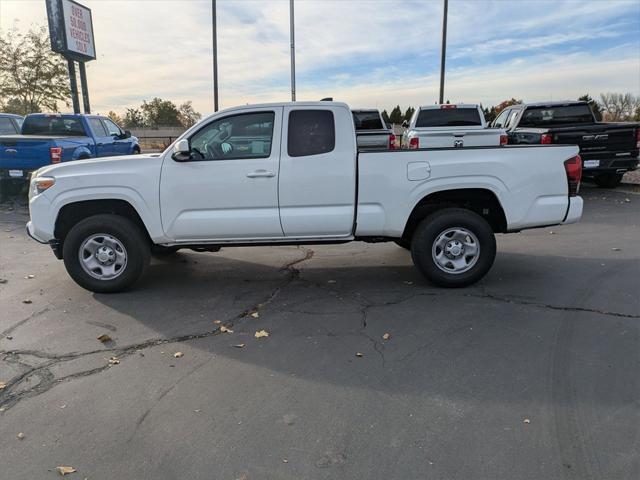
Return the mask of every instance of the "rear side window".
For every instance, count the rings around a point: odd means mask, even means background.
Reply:
[[[0,118],[0,135],[6,135],[15,134],[16,132],[16,128],[15,128],[13,123],[10,118]]]
[[[288,128],[288,156],[293,157],[316,155],[331,152],[335,147],[335,130],[334,117],[332,112],[328,110],[296,110],[289,113]]]
[[[419,128],[430,127],[444,127],[467,126],[478,126],[482,125],[481,119],[477,108],[447,108],[439,109],[423,109],[419,111],[415,126]]]
[[[354,122],[356,130],[376,130],[384,128],[380,115],[377,111],[362,111],[358,112],[353,112]]]
[[[94,133],[94,135],[99,137],[103,137],[107,136],[107,133],[100,119],[96,118],[90,118],[89,121],[91,128]]]
[[[520,127],[531,127],[548,126],[572,124],[587,124],[594,123],[594,118],[589,106],[585,104],[581,105],[575,105],[551,107],[528,107],[525,111],[519,123]]]
[[[54,116],[36,116],[25,118],[22,129],[22,133],[26,135],[41,135],[64,136],[85,136],[85,132],[82,124],[80,120],[72,117]]]

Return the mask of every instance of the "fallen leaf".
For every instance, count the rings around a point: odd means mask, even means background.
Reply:
[[[184,353],[182,352],[177,352],[173,354],[175,358],[180,358],[184,356]]]
[[[120,363],[120,359],[119,361],[118,357],[112,356],[109,360],[109,364],[114,365],[118,365]]]
[[[245,346],[245,344],[243,343],[238,344],[234,345],[235,348],[244,348]]]
[[[17,439],[22,440],[26,437],[24,433],[23,432],[19,432],[17,435]]]
[[[402,282],[405,283],[407,285],[411,285],[415,282],[411,281],[406,281]]]
[[[611,249],[613,250],[611,251],[614,251],[618,252],[616,251],[621,251],[621,249],[616,247],[615,247]]]
[[[6,388],[6,384],[5,382],[1,382],[0,380],[0,390],[4,390],[2,389]]]
[[[35,275],[31,274],[27,274],[29,275],[25,276],[25,279],[31,279],[35,278]]]
[[[553,235],[553,234],[557,233],[555,231],[551,230],[549,233]]]
[[[102,334],[96,338],[101,342],[104,343],[111,341],[113,339],[107,334]]]
[[[32,300],[28,299],[26,299],[22,300],[22,303],[25,304],[31,304],[33,303]]]
[[[632,201],[628,198],[624,198],[626,199],[624,200],[627,204],[628,203]]]
[[[77,471],[74,467],[68,466],[60,466],[56,467],[56,469],[61,476],[77,472]]]
[[[4,279],[0,279],[0,284],[4,284],[8,283],[8,280],[3,278]]]
[[[269,334],[266,330],[255,331],[254,337],[257,339],[267,337],[269,336]]]
[[[282,459],[283,463],[288,463],[288,459],[283,459],[283,461]]]
[[[335,284],[336,282],[336,280],[328,280],[327,283],[331,284]]]
[[[523,423],[528,424],[530,424],[530,419],[526,418],[523,420]]]
[[[218,325],[221,324],[221,320],[214,320],[213,323]]]
[[[233,330],[232,330],[228,328],[223,325],[220,327],[220,331],[223,333],[233,333]]]
[[[251,317],[255,318],[259,318],[259,312],[253,312],[249,315],[251,315]]]
[[[364,355],[364,354],[360,352],[356,352],[356,357],[363,357]]]
[[[389,333],[384,333],[382,337],[384,341],[385,340],[389,340],[391,338],[391,334]]]

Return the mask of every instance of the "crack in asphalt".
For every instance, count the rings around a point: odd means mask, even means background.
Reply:
[[[147,340],[143,342],[127,346],[81,352],[72,352],[64,354],[51,354],[34,350],[17,350],[0,352],[4,356],[4,360],[27,369],[8,381],[4,389],[0,391],[0,408],[3,412],[14,406],[23,399],[32,397],[42,394],[61,382],[94,375],[112,367],[110,363],[88,370],[79,372],[56,378],[52,372],[51,368],[67,361],[100,353],[109,353],[120,360],[129,356],[136,352],[155,346],[171,343],[178,343],[221,335],[222,331],[218,328],[207,332],[171,337]],[[298,278],[300,273],[295,266],[312,258],[314,254],[313,250],[302,247],[297,248],[306,252],[303,257],[292,261],[284,265],[280,270],[288,272],[287,278],[272,290],[265,300],[244,310],[228,321],[224,322],[224,326],[231,328],[240,320],[247,317],[252,313],[260,311],[273,302],[280,292]],[[35,366],[22,362],[19,357],[26,355],[36,357],[47,361]],[[20,385],[34,377],[40,378],[38,384],[30,388],[19,390]],[[21,324],[29,320],[31,316],[17,323]],[[17,324],[10,328],[18,328]]]

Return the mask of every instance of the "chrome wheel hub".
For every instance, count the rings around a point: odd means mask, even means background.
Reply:
[[[94,278],[101,280],[110,280],[116,278],[124,272],[127,262],[127,252],[121,241],[112,235],[99,233],[91,235],[82,244],[79,250],[79,256],[80,264],[85,272]]]
[[[432,246],[432,257],[436,266],[441,270],[447,273],[454,274],[460,274],[469,270],[477,263],[480,253],[480,246],[477,238],[474,233],[467,229],[462,227],[454,227],[441,232],[436,238]]]

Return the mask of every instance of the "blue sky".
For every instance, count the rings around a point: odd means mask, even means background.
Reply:
[[[526,101],[573,98],[587,92],[594,96],[607,91],[640,93],[640,0],[449,0],[446,97],[455,102],[481,102],[487,106],[515,96]],[[356,106],[385,108],[434,103],[438,93],[442,1],[332,0],[296,0],[297,86],[299,100],[315,100],[329,95]],[[139,104],[142,100],[158,96],[180,102],[191,98],[199,111],[206,114],[212,110],[210,0],[133,0],[127,1],[83,0],[93,12],[98,60],[89,64],[88,72],[94,109],[105,112]],[[221,106],[289,99],[289,43],[288,0],[218,0],[220,91]],[[15,24],[21,29],[46,21],[44,0],[1,0],[0,5],[0,28],[7,29]]]

